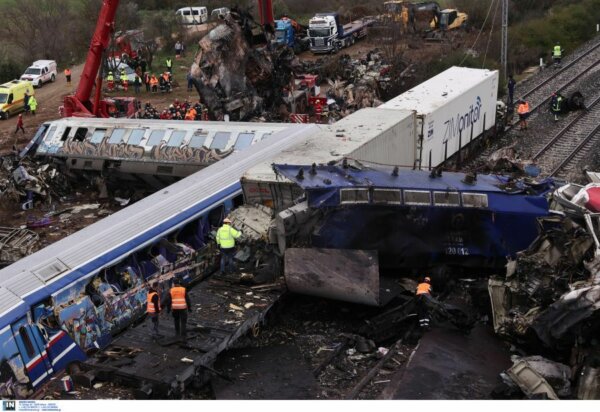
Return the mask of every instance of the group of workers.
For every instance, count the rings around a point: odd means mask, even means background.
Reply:
[[[162,303],[159,288],[159,284],[155,282],[151,284],[147,296],[147,306],[146,311],[151,320],[153,325],[152,334],[154,338],[160,337],[159,330],[159,321],[162,308],[165,307],[168,313],[172,313],[174,321],[175,331],[176,337],[185,341],[187,338],[187,322],[188,314],[192,307],[189,295],[186,289],[181,283],[181,279],[175,275],[173,280],[173,284]],[[222,225],[217,231],[215,240],[220,249],[221,256],[220,269],[220,273],[231,272],[235,270],[234,259],[236,240],[242,236],[242,233],[231,226],[231,219],[225,218]]]
[[[168,107],[161,111],[149,103],[146,103],[143,109],[141,109],[137,112],[135,117],[141,119],[179,120],[206,121],[210,120],[207,106],[203,104],[199,101],[193,104],[187,100],[181,103],[177,100]]]

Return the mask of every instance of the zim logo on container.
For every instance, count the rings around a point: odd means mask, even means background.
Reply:
[[[470,128],[481,118],[482,100],[480,96],[478,96],[474,104],[470,105],[465,112],[457,114],[455,118],[451,118],[445,121],[445,130],[443,142],[445,142],[459,135],[462,131]]]
[[[3,401],[2,404],[2,410],[5,411],[16,411],[16,401]]]

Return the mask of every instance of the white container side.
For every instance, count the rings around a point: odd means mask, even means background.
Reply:
[[[322,164],[347,158],[388,165],[411,164],[414,160],[416,134],[415,130],[416,116],[414,111],[383,110],[372,108],[364,108],[350,115],[331,125],[319,125],[320,131],[306,140],[282,152],[270,160],[254,167],[244,174],[242,181],[242,185],[252,182],[271,183],[280,182],[288,180],[274,174],[271,164],[286,164],[309,165],[313,163]]]
[[[484,131],[492,128],[495,123],[498,82],[499,76],[497,71],[457,67],[453,67],[434,77],[384,104],[379,108],[398,110],[412,109],[417,111],[417,133],[423,137],[423,144],[417,155],[421,161],[421,168],[426,169],[437,166],[473,140],[479,137]]]

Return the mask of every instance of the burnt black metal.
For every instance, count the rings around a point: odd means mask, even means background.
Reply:
[[[228,348],[241,337],[261,323],[268,312],[285,292],[285,286],[277,286],[267,291],[255,292],[249,287],[238,284],[237,277],[213,277],[189,291],[193,307],[188,316],[188,334],[185,342],[175,338],[175,331],[172,317],[165,312],[161,313],[159,330],[162,337],[155,341],[151,336],[152,326],[149,319],[117,336],[109,347],[86,361],[86,367],[98,370],[125,384],[139,388],[151,386],[153,398],[171,398],[178,397],[192,384],[203,384],[209,379],[211,367],[220,353]],[[253,303],[251,307],[243,307],[249,303]]]

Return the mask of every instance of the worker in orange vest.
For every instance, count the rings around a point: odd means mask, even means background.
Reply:
[[[417,310],[419,319],[419,323],[420,327],[425,328],[429,327],[429,312],[427,306],[427,301],[431,296],[432,289],[431,284],[431,280],[429,277],[425,277],[423,282],[419,283],[416,290],[417,306]]]
[[[195,120],[197,113],[197,112],[194,107],[191,107],[188,111],[185,117],[185,120]]]
[[[181,286],[181,281],[178,277],[174,277],[174,285],[171,289],[165,303],[167,308],[168,313],[172,311],[175,325],[176,336],[186,340],[186,328],[188,313],[191,307],[190,299],[185,287]]]
[[[151,78],[150,79],[150,84],[152,93],[156,93],[158,90],[158,84],[159,82],[155,74],[152,74]]]
[[[153,283],[150,287],[147,297],[147,313],[151,320],[153,324],[153,337],[158,337],[159,335],[158,329],[159,325],[159,315],[161,310],[160,303],[160,297],[157,291],[158,287],[157,283]]]
[[[523,100],[519,100],[518,102],[517,111],[519,117],[519,121],[520,129],[518,130],[527,130],[527,124],[526,120],[529,115],[530,111],[530,107],[528,102]]]
[[[71,71],[69,67],[68,67],[64,70],[65,78],[66,76],[67,85],[71,85]]]

